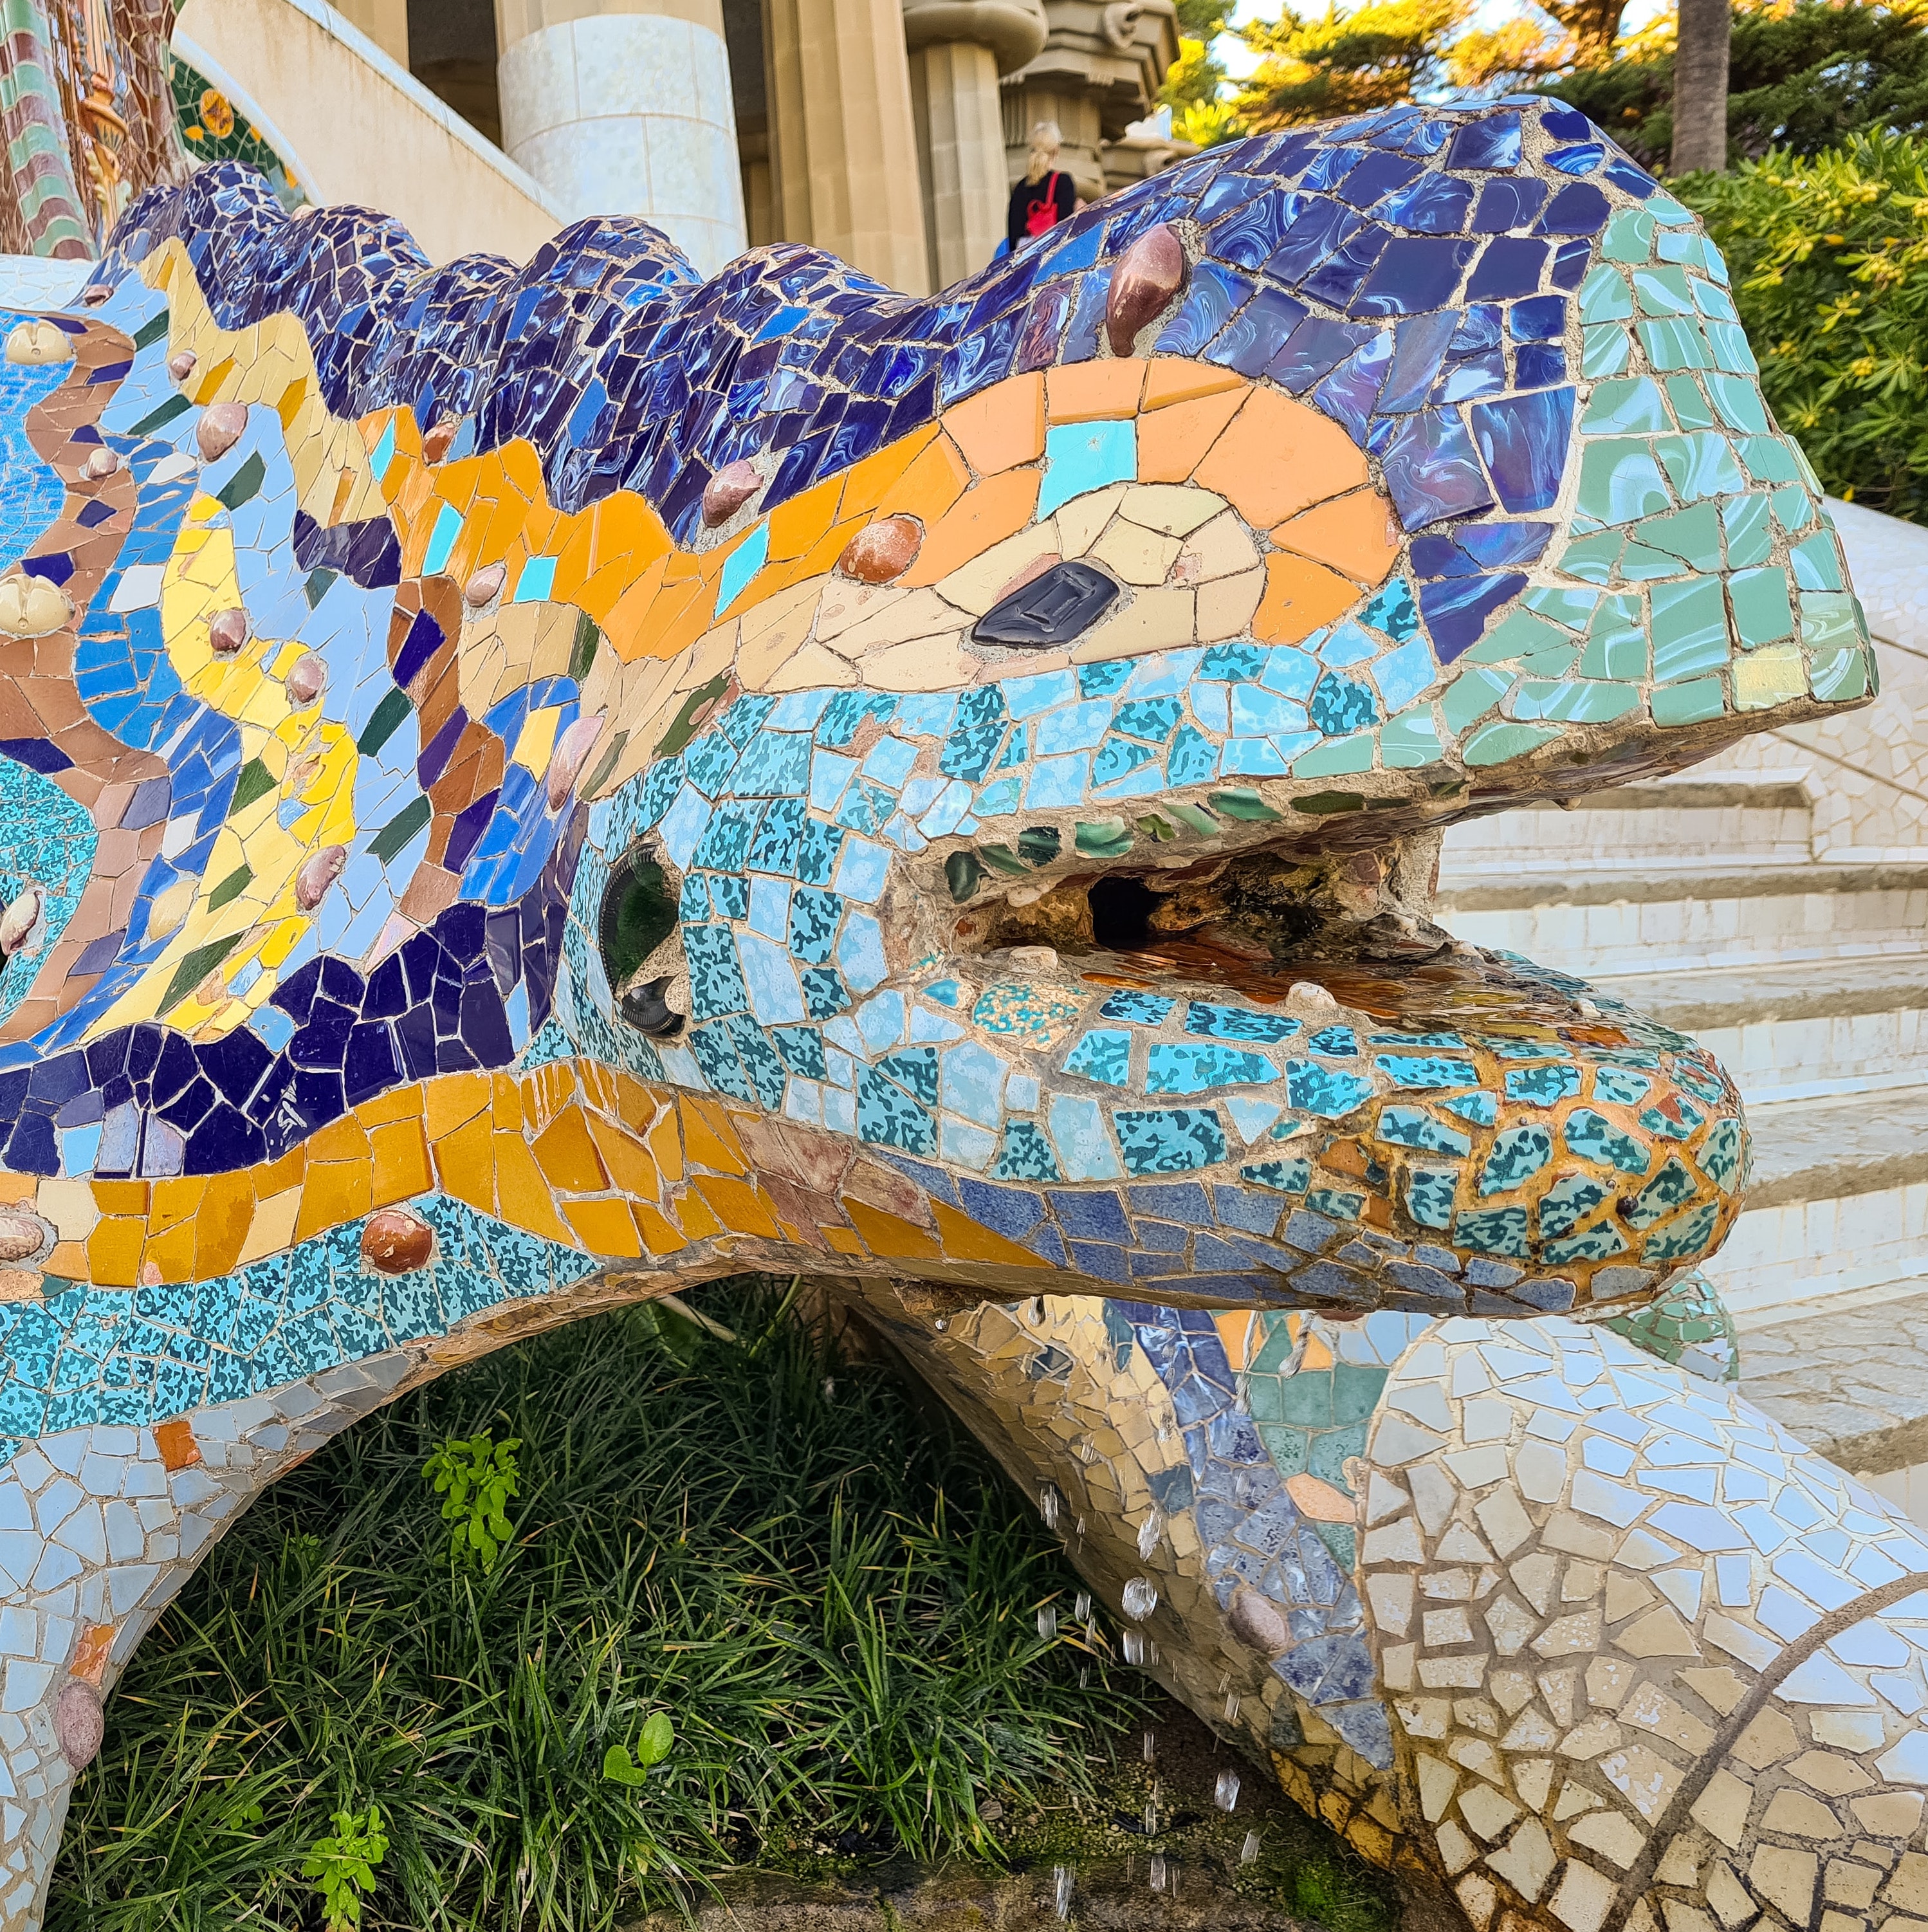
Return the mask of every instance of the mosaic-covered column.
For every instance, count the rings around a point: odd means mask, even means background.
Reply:
[[[94,254],[88,216],[74,178],[73,163],[46,18],[37,0],[0,0],[0,122],[5,138],[4,214],[0,215],[0,240],[8,250],[83,260]]]
[[[1003,230],[1008,188],[999,94],[999,76],[1019,70],[1043,48],[1048,28],[1040,0],[904,0],[904,29],[923,180],[925,226],[934,287],[946,287],[988,263]]]
[[[496,0],[503,146],[575,217],[592,214],[637,214],[658,224],[706,276],[742,252],[746,242],[730,74],[719,0],[651,0],[652,3],[597,11],[595,0]]]
[[[921,295],[930,285],[915,124],[898,0],[770,0],[766,11],[766,58],[777,220],[781,236],[829,250],[897,290]]]

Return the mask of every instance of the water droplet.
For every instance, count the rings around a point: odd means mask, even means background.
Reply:
[[[1061,1865],[1054,1868],[1055,1916],[1060,1921],[1067,1920],[1073,1886],[1074,1876],[1072,1868]]]
[[[826,1377],[823,1382],[821,1392],[823,1399],[827,1402],[834,1397],[835,1386],[835,1378]]]
[[[1240,1854],[1240,1864],[1249,1864],[1257,1862],[1260,1853],[1261,1839],[1259,1832],[1255,1829],[1248,1832],[1242,1846]]]
[[[1074,1607],[1074,1617],[1081,1622],[1088,1622],[1090,1618],[1093,1599],[1089,1591],[1081,1591],[1076,1594]]]
[[[1155,1762],[1156,1759],[1155,1732],[1148,1730],[1143,1733],[1142,1744],[1143,1760],[1147,1763]]]
[[[1053,1641],[1057,1635],[1057,1613],[1054,1606],[1048,1605],[1038,1610],[1036,1619],[1036,1625],[1040,1640],[1047,1642]]]
[[[1090,1672],[1088,1666],[1081,1666],[1078,1679],[1080,1689],[1089,1688]]]
[[[942,1334],[947,1333],[949,1324],[949,1318],[940,1316],[934,1319],[934,1326],[937,1333]]]
[[[1153,1855],[1150,1862],[1150,1886],[1153,1892],[1162,1894],[1167,1891],[1168,1870],[1166,1860],[1161,1856]]]
[[[1141,1561],[1149,1562],[1164,1537],[1165,1526],[1162,1514],[1154,1509],[1140,1526],[1137,1539],[1137,1546]]]
[[[1241,1781],[1239,1772],[1228,1767],[1219,1772],[1215,1786],[1214,1802],[1217,1808],[1228,1813],[1235,1809],[1240,1790]]]
[[[1121,1595],[1121,1605],[1124,1615],[1135,1622],[1141,1622],[1149,1617],[1156,1608],[1159,1598],[1156,1586],[1145,1577],[1133,1577],[1125,1584]]]
[[[1122,1634],[1122,1652],[1125,1662],[1129,1665],[1141,1666],[1146,1660],[1147,1645],[1141,1633],[1135,1629],[1127,1629]]]
[[[1054,1485],[1045,1484],[1040,1488],[1039,1504],[1041,1516],[1046,1528],[1055,1532],[1060,1519],[1060,1497]]]
[[[1224,1706],[1224,1720],[1228,1724],[1237,1723],[1240,1706],[1240,1701],[1237,1692],[1228,1692]]]

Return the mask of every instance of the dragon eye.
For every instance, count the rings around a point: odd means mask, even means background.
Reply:
[[[1116,602],[1120,588],[1113,580],[1090,565],[1069,560],[1060,562],[993,607],[975,626],[972,634],[974,641],[1012,646],[1036,648],[1068,644],[1087,630]]]

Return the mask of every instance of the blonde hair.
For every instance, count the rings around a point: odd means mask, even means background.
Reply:
[[[1062,132],[1056,122],[1046,121],[1035,124],[1030,134],[1025,178],[1028,183],[1034,184],[1042,181],[1052,170],[1057,159],[1063,140]]]

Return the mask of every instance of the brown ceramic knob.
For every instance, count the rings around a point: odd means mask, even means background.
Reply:
[[[170,378],[177,382],[184,382],[193,373],[198,365],[198,358],[193,351],[183,350],[170,356],[166,366]]]
[[[479,609],[490,603],[499,594],[506,578],[506,566],[499,561],[478,570],[469,577],[463,588],[464,601],[471,608]]]
[[[14,1264],[31,1258],[49,1244],[49,1231],[37,1216],[17,1210],[0,1212],[0,1264]]]
[[[29,885],[17,895],[0,914],[0,956],[10,956],[21,946],[40,920],[43,901],[39,887]]]
[[[1243,1643],[1268,1657],[1281,1654],[1291,1646],[1291,1638],[1283,1616],[1271,1601],[1255,1590],[1241,1588],[1234,1597],[1227,1620],[1233,1634]]]
[[[451,419],[439,422],[427,431],[422,439],[422,455],[424,461],[432,464],[439,464],[446,457],[455,439],[457,427],[456,422]]]
[[[250,630],[246,611],[235,606],[217,611],[209,622],[209,640],[211,650],[217,655],[229,656],[239,652],[247,640]]]
[[[213,462],[230,449],[245,431],[247,422],[247,406],[233,402],[214,404],[204,411],[196,427],[196,445],[203,461]]]
[[[363,1263],[379,1274],[394,1276],[410,1272],[425,1264],[433,1256],[434,1242],[433,1229],[423,1218],[407,1209],[390,1208],[378,1210],[364,1223],[359,1245]]]
[[[79,473],[82,478],[88,481],[98,482],[115,473],[121,466],[121,459],[116,452],[103,445],[92,450],[81,466]]]
[[[313,703],[320,696],[328,682],[328,672],[325,661],[315,652],[305,652],[298,659],[283,678],[284,687],[291,704],[300,709]]]
[[[724,523],[757,492],[762,482],[749,460],[740,458],[727,465],[711,478],[703,492],[702,515],[705,526],[713,527]]]
[[[304,862],[296,874],[295,896],[298,908],[303,911],[313,911],[320,904],[343,870],[348,855],[346,846],[337,844],[327,847]]]
[[[1112,272],[1107,296],[1107,330],[1114,354],[1122,356],[1130,355],[1138,333],[1165,309],[1184,284],[1187,261],[1177,234],[1163,223],[1147,230],[1132,244]]]
[[[545,775],[545,792],[550,810],[559,811],[570,796],[585,760],[601,734],[604,722],[603,713],[578,718],[562,734],[555,745]]]
[[[91,284],[81,292],[79,299],[82,304],[90,308],[101,305],[109,299],[113,291],[110,284]]]
[[[90,1764],[99,1752],[105,1731],[101,1699],[92,1687],[76,1678],[70,1678],[63,1687],[56,1699],[54,1713],[54,1733],[61,1754],[76,1772]]]
[[[868,584],[882,585],[894,580],[910,567],[920,550],[924,533],[921,522],[912,516],[901,514],[883,518],[869,525],[851,539],[839,558],[838,568],[847,576]]]

